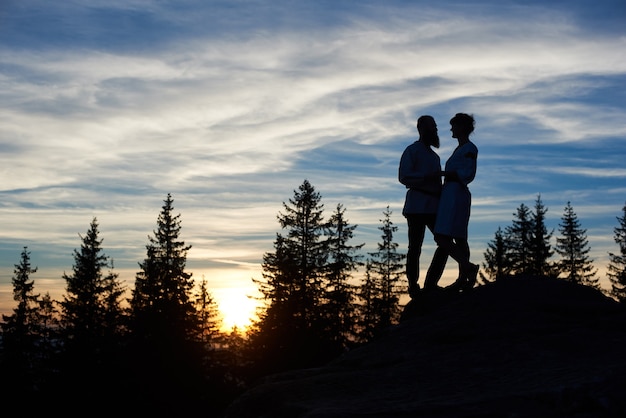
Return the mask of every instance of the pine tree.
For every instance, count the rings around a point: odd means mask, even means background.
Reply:
[[[607,270],[607,275],[611,283],[611,287],[610,294],[617,300],[623,303],[626,302],[626,204],[622,209],[622,216],[617,218],[619,224],[614,229],[614,239],[619,248],[619,253],[615,253],[609,252],[610,261]]]
[[[327,275],[326,302],[323,308],[327,329],[328,338],[335,342],[338,352],[348,347],[354,340],[354,336],[356,316],[355,286],[349,283],[354,273],[363,263],[359,261],[362,256],[356,253],[365,245],[349,245],[357,225],[350,225],[345,217],[345,210],[342,205],[338,204],[328,223],[328,242],[329,259]]]
[[[33,372],[36,365],[39,341],[41,337],[39,333],[38,300],[39,295],[34,294],[34,281],[30,276],[36,272],[37,268],[31,267],[30,258],[30,253],[25,246],[21,254],[20,263],[15,265],[14,274],[12,279],[13,291],[13,299],[18,303],[11,315],[2,315],[3,322],[1,323],[3,352],[2,360],[3,378],[10,378],[15,390],[32,390],[33,378]]]
[[[590,249],[586,234],[586,229],[582,229],[577,216],[568,200],[559,227],[560,236],[556,240],[556,252],[562,257],[556,264],[559,273],[565,274],[565,279],[569,281],[593,287],[597,289],[600,289],[599,279],[595,277],[596,270],[593,265],[593,260],[589,258]]]
[[[523,202],[517,209],[511,225],[505,229],[505,242],[508,243],[511,268],[512,274],[530,274],[532,270],[532,266],[530,250],[531,240],[533,229],[533,224],[531,216],[530,210]]]
[[[545,223],[545,216],[548,210],[543,204],[539,195],[535,202],[535,210],[531,215],[533,229],[531,233],[530,248],[531,269],[529,273],[536,276],[556,277],[556,273],[552,265],[549,260],[554,253],[551,246],[550,242],[554,231],[548,233]]]
[[[379,228],[382,232],[382,241],[377,244],[377,251],[369,253],[368,262],[370,266],[371,279],[373,282],[372,291],[376,292],[372,297],[374,306],[379,312],[379,321],[375,326],[375,330],[381,330],[395,323],[399,320],[400,312],[399,299],[403,289],[399,283],[404,272],[404,266],[402,262],[406,256],[397,251],[399,245],[394,240],[394,234],[398,229],[391,220],[391,211],[388,205],[386,209],[383,213],[384,218],[380,220],[383,224]]]
[[[278,233],[274,245],[274,252],[263,254],[263,280],[252,280],[258,286],[264,302],[258,313],[259,319],[251,329],[251,345],[261,357],[257,362],[263,362],[267,368],[277,370],[314,365],[326,359],[327,355],[323,331],[323,319],[320,308],[323,298],[323,282],[328,254],[327,243],[322,239],[326,226],[323,219],[323,206],[321,196],[306,179],[286,205],[283,201],[284,213],[279,213],[278,220],[282,229],[286,231],[286,235]]]
[[[494,281],[511,275],[512,269],[510,258],[510,244],[501,227],[498,227],[493,240],[488,243],[488,247],[484,254],[485,262],[482,263],[483,269],[486,273],[486,277],[482,272],[480,274],[484,281]]]
[[[104,268],[112,268],[112,263],[104,253],[101,245],[103,240],[99,238],[97,218],[93,218],[85,237],[80,236],[82,240],[80,251],[74,249],[74,264],[72,274],[63,274],[66,284],[66,292],[61,303],[61,320],[65,335],[65,341],[73,355],[80,353],[84,356],[89,356],[101,348],[105,337],[115,333],[107,327],[118,327],[117,323],[109,323],[108,313],[112,311],[121,312],[119,295],[115,298],[110,298],[111,289],[119,285],[117,281],[117,275],[110,272],[105,277]]]
[[[197,332],[197,318],[192,295],[194,284],[191,273],[185,271],[187,253],[191,247],[178,239],[182,228],[180,214],[173,215],[173,198],[169,192],[157,220],[157,228],[154,232],[154,236],[149,236],[149,244],[146,245],[147,257],[140,265],[141,270],[136,274],[135,287],[132,293],[131,303],[133,332],[136,336],[164,344],[167,340],[181,342],[193,339]]]

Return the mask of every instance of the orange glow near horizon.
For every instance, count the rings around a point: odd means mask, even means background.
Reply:
[[[247,329],[251,324],[256,315],[256,310],[258,303],[255,299],[251,298],[246,293],[244,288],[225,288],[217,289],[212,292],[218,305],[218,308],[222,316],[222,331],[227,332],[231,332],[235,326],[240,332],[245,333]]]

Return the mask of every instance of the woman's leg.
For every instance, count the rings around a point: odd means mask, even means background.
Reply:
[[[470,252],[467,240],[456,240],[449,236],[437,234],[435,238],[438,245],[445,250],[447,254],[455,260],[459,265],[459,277],[456,282],[452,285],[455,288],[471,288],[475,284],[479,266],[470,262],[469,259]]]
[[[463,254],[463,259],[467,260],[466,269],[464,274],[462,273],[460,267],[460,277],[465,279],[466,282],[462,289],[471,289],[475,285],[478,272],[479,266],[470,262],[470,250],[469,245],[467,239],[462,238],[460,239],[454,239],[455,243]]]

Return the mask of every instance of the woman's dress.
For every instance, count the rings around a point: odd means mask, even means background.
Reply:
[[[457,172],[457,179],[452,180],[446,179],[440,199],[434,233],[450,236],[456,238],[467,239],[471,204],[471,194],[467,185],[472,182],[475,176],[477,167],[477,157],[478,151],[476,146],[470,140],[468,142],[456,148],[452,155],[447,161],[445,167],[446,172]]]

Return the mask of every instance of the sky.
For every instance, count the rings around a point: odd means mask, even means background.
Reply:
[[[405,147],[417,139],[416,118],[426,113],[438,122],[441,146],[437,151],[443,165],[456,145],[449,131],[449,119],[457,112],[473,113],[477,127],[471,138],[479,150],[477,175],[470,188],[473,197],[469,241],[474,262],[483,262],[485,249],[497,230],[511,224],[515,210],[523,203],[532,208],[538,196],[548,210],[546,224],[556,234],[566,203],[570,202],[586,234],[601,283],[606,289],[608,253],[619,251],[612,234],[626,201],[626,9],[624,0],[488,1],[425,1],[151,0],[0,0],[0,313],[9,314],[13,307],[11,278],[25,246],[30,253],[36,292],[61,300],[65,287],[62,273],[71,273],[75,254],[93,218],[97,218],[104,253],[114,261],[114,270],[131,289],[168,192],[172,195],[175,214],[181,214],[181,239],[190,246],[186,268],[197,279],[205,278],[229,325],[252,316],[257,288],[251,279],[262,279],[262,255],[273,250],[275,235],[281,231],[277,216],[305,179],[320,193],[327,218],[340,203],[350,224],[357,225],[352,244],[365,244],[364,253],[376,251],[384,211],[389,207],[400,252],[406,250],[406,223],[401,213],[406,189],[397,180],[398,161]],[[435,245],[427,234],[422,257],[422,277]],[[456,264],[450,261],[440,284],[446,285],[456,277]]]

